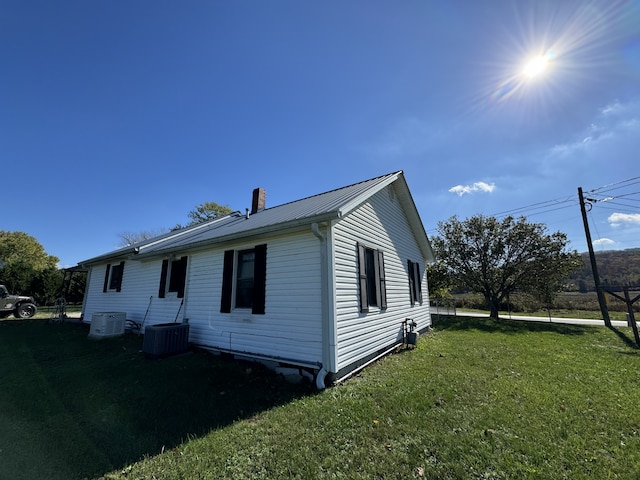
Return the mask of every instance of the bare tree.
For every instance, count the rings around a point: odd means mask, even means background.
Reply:
[[[121,239],[120,246],[124,247],[133,245],[152,238],[163,234],[168,232],[168,229],[161,228],[155,231],[128,232],[122,232],[118,234],[119,238]]]

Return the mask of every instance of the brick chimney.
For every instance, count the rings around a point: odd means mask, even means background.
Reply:
[[[266,191],[261,188],[256,188],[253,190],[252,201],[252,205],[251,214],[254,214],[260,211],[265,209],[266,205]]]

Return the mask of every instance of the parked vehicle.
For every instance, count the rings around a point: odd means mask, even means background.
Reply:
[[[9,293],[7,289],[4,285],[0,285],[0,318],[5,318],[13,313],[14,317],[24,319],[33,317],[36,314],[37,310],[34,299],[28,296],[13,295]]]

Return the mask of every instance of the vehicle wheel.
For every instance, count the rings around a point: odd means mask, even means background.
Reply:
[[[20,318],[25,319],[33,317],[36,313],[37,309],[35,305],[31,303],[24,303],[19,305],[16,309],[14,313],[14,318]]]

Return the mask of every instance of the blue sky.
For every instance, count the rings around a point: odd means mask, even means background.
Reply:
[[[259,186],[266,190],[269,207],[402,169],[428,234],[435,235],[437,223],[455,215],[462,219],[478,213],[501,216],[512,213],[566,233],[576,251],[587,249],[577,196],[579,186],[595,201],[588,216],[596,249],[640,248],[640,1],[605,0],[417,1],[164,1],[160,0],[58,1],[3,0],[0,4],[0,146],[4,198],[0,229],[31,234],[65,267],[111,250],[119,244],[121,232],[155,231],[189,221],[186,214],[201,202],[214,201],[241,211],[250,206],[252,189]],[[526,60],[541,55],[547,60],[545,72],[531,78],[522,73]]]

